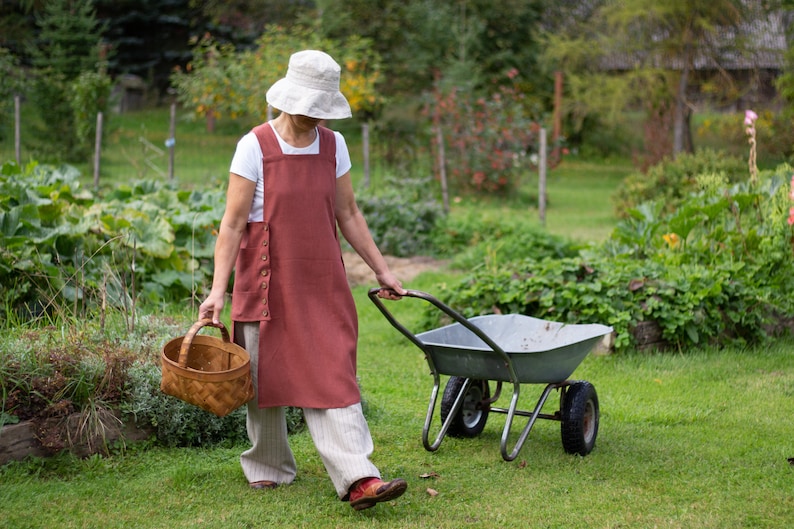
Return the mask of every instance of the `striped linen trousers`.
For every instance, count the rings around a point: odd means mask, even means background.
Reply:
[[[381,477],[379,469],[369,460],[374,448],[370,432],[360,402],[345,408],[319,409],[303,408],[304,417],[312,439],[340,499],[346,499],[350,486],[358,480],[368,477]],[[235,342],[242,345],[250,354],[255,397],[247,405],[247,430],[252,446],[241,454],[241,465],[248,482],[268,480],[281,484],[291,483],[297,474],[297,464],[289,444],[284,407],[259,408],[257,398],[259,335],[259,322],[234,324]]]

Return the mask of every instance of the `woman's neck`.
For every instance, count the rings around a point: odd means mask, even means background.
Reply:
[[[316,129],[319,120],[302,116],[297,116],[283,113],[274,119],[272,124],[279,135],[285,142],[294,147],[299,148],[307,147],[315,141],[317,132]]]

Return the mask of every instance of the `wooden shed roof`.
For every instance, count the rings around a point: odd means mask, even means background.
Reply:
[[[720,68],[727,70],[748,70],[759,69],[778,70],[783,69],[787,47],[785,31],[785,14],[781,12],[774,12],[765,17],[746,22],[737,27],[720,27],[711,38],[700,47],[702,51],[694,58],[693,67],[697,70],[712,70]],[[603,58],[602,67],[608,70],[631,70],[641,65],[651,63],[658,66],[673,69],[682,69],[684,65],[680,57],[668,57],[645,50],[630,52],[618,52]],[[743,46],[736,46],[738,40],[745,42]],[[662,35],[652,40],[663,40]]]

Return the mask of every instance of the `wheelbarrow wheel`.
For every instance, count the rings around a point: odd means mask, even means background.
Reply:
[[[489,414],[490,406],[486,401],[490,398],[490,388],[487,380],[473,379],[464,397],[461,408],[451,421],[446,434],[455,437],[474,437],[480,434],[483,430]],[[465,377],[451,376],[447,382],[442,398],[440,411],[442,422],[446,421],[462,388],[467,380]]]
[[[590,453],[594,449],[599,423],[599,407],[598,398],[594,386],[586,381],[578,381],[565,388],[562,399],[561,435],[563,447],[566,452],[572,454],[578,454],[584,456]]]

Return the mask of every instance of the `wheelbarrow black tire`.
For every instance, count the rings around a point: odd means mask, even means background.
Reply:
[[[586,381],[577,381],[565,388],[562,400],[561,432],[563,448],[568,454],[577,454],[584,456],[588,454],[594,449],[599,425],[599,406],[597,394],[593,385]]]
[[[490,405],[483,402],[490,398],[490,388],[487,380],[473,379],[464,398],[461,408],[451,421],[446,434],[455,437],[476,437],[483,431],[490,411]],[[467,379],[465,377],[451,376],[447,382],[442,398],[440,411],[442,423],[446,420],[454,405],[456,399]]]

